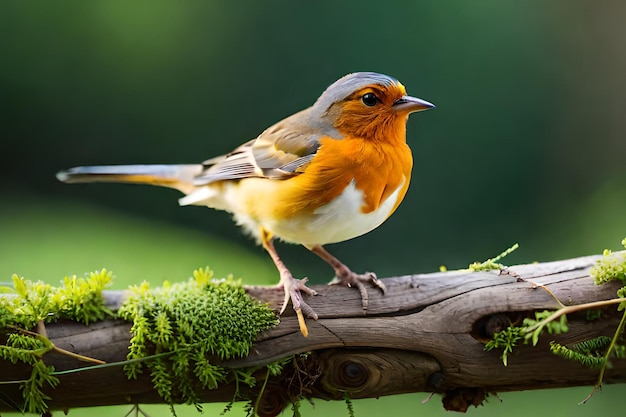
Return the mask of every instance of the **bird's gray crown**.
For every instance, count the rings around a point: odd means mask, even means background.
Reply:
[[[322,94],[315,103],[313,107],[322,112],[326,111],[333,103],[343,100],[356,91],[368,85],[380,85],[384,87],[388,87],[399,84],[398,80],[392,77],[386,75],[373,72],[357,72],[346,75],[329,86]]]

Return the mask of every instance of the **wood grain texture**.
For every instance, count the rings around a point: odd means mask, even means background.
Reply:
[[[319,315],[318,321],[308,320],[309,338],[301,336],[295,316],[289,308],[277,327],[261,334],[247,357],[220,364],[232,368],[261,366],[296,353],[311,352],[307,357],[294,360],[279,377],[270,378],[261,402],[262,414],[273,415],[298,395],[328,399],[342,399],[346,390],[352,399],[423,391],[443,393],[446,407],[460,410],[494,392],[588,385],[595,384],[598,372],[551,354],[547,345],[552,339],[564,344],[576,343],[600,335],[613,335],[620,318],[615,306],[604,307],[602,317],[589,322],[583,312],[568,316],[569,330],[566,334],[542,336],[537,347],[522,345],[510,356],[505,368],[497,351],[485,352],[484,343],[494,331],[527,317],[537,310],[554,310],[560,306],[553,296],[566,306],[616,298],[617,282],[597,287],[589,275],[589,269],[599,257],[593,256],[554,262],[514,266],[510,273],[457,271],[386,278],[387,294],[369,290],[369,309],[362,310],[359,293],[355,289],[324,286],[313,287],[320,295],[306,299]],[[112,404],[162,402],[153,390],[148,375],[129,382],[119,366],[63,375],[59,386],[49,393],[53,409]],[[128,351],[130,324],[117,320],[108,320],[87,326],[71,323],[58,323],[47,326],[48,336],[59,347],[108,362],[123,361]],[[272,287],[247,287],[250,295],[279,309],[283,294]],[[626,383],[626,359],[613,360],[605,376],[605,383]],[[202,402],[229,401],[234,393],[234,383],[229,383],[217,390],[200,393]],[[55,353],[46,356],[45,360],[59,371],[88,365]],[[1,380],[21,379],[28,374],[24,367],[0,361]],[[125,292],[106,292],[107,303],[114,309],[124,300]],[[3,394],[20,403],[21,395],[16,385],[0,385]],[[261,369],[256,376],[260,382],[255,389],[244,389],[241,393],[253,399],[266,375]],[[0,412],[7,407],[0,403]]]

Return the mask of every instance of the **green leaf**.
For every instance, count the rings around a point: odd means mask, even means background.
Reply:
[[[25,299],[28,295],[28,291],[25,284],[24,280],[25,279],[15,274],[13,274],[12,278],[13,282],[13,286],[17,295]]]

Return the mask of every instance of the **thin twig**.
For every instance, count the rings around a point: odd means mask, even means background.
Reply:
[[[609,357],[622,333],[626,324],[626,313],[625,311],[609,345],[603,357],[604,361],[599,373],[597,381],[592,390],[586,398],[579,403],[579,405],[586,403],[602,385],[602,383],[607,366]]]
[[[106,362],[101,360],[89,357],[72,352],[64,349],[57,346],[47,337],[39,333],[20,328],[16,326],[11,325],[7,325],[7,328],[11,328],[20,332],[20,333],[28,335],[37,338],[50,347],[43,351],[43,355],[51,350],[53,350],[64,355],[72,357],[81,361],[90,362],[100,364],[105,364]]]
[[[541,288],[547,292],[560,306],[560,308],[567,308],[567,306],[562,303],[558,298],[546,285],[524,279],[523,280],[532,284],[534,288]]]
[[[43,320],[39,320],[37,323],[37,325],[36,330],[37,328],[37,333],[46,338],[48,338],[47,333],[47,332],[44,321]]]
[[[626,301],[626,298],[616,298],[618,299],[613,299],[581,304],[569,306],[565,306],[557,310],[547,318],[533,325],[526,329],[526,333],[531,333],[538,328],[544,326],[548,323],[564,315],[573,313],[578,311],[590,309],[612,305],[621,303]]]
[[[268,367],[265,379],[255,402],[254,409],[257,414],[258,414],[259,407],[261,403],[261,400],[266,388],[269,378],[270,374],[270,370]]]

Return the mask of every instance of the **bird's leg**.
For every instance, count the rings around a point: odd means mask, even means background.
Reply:
[[[358,274],[349,269],[348,267],[327,251],[320,245],[316,245],[308,248],[310,250],[321,258],[331,266],[335,272],[335,278],[328,285],[341,284],[350,287],[355,286],[360,292],[362,300],[362,306],[365,311],[368,307],[368,295],[365,283],[368,283],[375,287],[379,288],[384,295],[386,288],[382,281],[378,279],[375,273],[371,272],[367,272],[363,274]]]
[[[309,295],[317,295],[317,292],[311,289],[306,286],[307,278],[299,279],[295,279],[289,270],[280,258],[274,246],[272,234],[264,229],[261,230],[263,246],[270,256],[279,272],[280,276],[280,281],[277,287],[282,287],[284,291],[284,299],[280,314],[284,312],[291,298],[293,308],[296,313],[301,331],[304,336],[308,336],[308,330],[303,316],[317,320],[318,316],[312,308],[306,303],[302,299],[301,293],[303,292]]]

